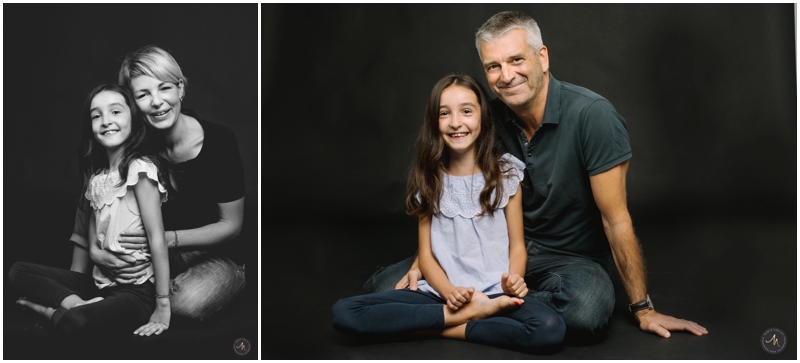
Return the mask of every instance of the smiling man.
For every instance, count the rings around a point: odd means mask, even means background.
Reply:
[[[498,98],[493,101],[493,109],[503,143],[509,151],[527,164],[527,188],[523,188],[523,198],[526,240],[529,256],[526,279],[530,281],[531,295],[546,303],[561,314],[571,331],[595,334],[604,330],[614,306],[614,289],[608,274],[609,261],[612,256],[630,301],[629,309],[639,322],[642,330],[669,337],[671,331],[685,330],[697,335],[708,334],[707,330],[696,323],[657,313],[647,293],[645,273],[641,251],[627,207],[625,182],[631,151],[626,122],[606,99],[587,89],[557,80],[550,74],[548,50],[543,44],[540,30],[534,19],[523,13],[510,11],[495,14],[476,32],[476,44],[489,85]]]
[[[526,163],[526,176],[523,182],[523,210],[528,261],[525,279],[530,290],[528,296],[542,301],[560,314],[567,325],[567,337],[594,340],[605,333],[616,300],[608,270],[612,256],[630,301],[629,309],[639,322],[640,329],[668,338],[672,331],[687,331],[699,336],[709,332],[696,323],[657,313],[648,295],[642,254],[627,207],[625,182],[631,151],[626,122],[605,98],[585,88],[559,81],[550,74],[548,50],[543,43],[540,30],[533,18],[521,12],[509,11],[495,14],[476,32],[475,41],[489,86],[498,98],[491,102],[499,137],[507,151]],[[377,272],[365,285],[366,292],[378,291],[399,280],[393,288],[416,288],[420,273],[414,257]]]

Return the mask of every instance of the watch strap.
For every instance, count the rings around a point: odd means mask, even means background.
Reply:
[[[636,303],[632,304],[629,305],[629,310],[631,313],[635,313],[635,312],[647,309],[654,309],[653,305],[650,298],[648,293],[648,295],[646,295],[646,299]]]

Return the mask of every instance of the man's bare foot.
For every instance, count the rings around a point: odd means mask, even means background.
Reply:
[[[80,302],[76,302],[73,307],[76,307],[93,303],[100,301],[104,299],[103,297],[96,297],[86,301],[81,300]]]
[[[479,292],[474,292],[472,299],[469,303],[465,304],[458,310],[454,312],[445,305],[445,326],[454,326],[463,324],[470,320],[479,320],[493,315],[503,310],[509,309],[523,304],[524,300],[517,298],[510,297],[505,295],[492,299],[483,293]]]
[[[24,308],[29,309],[34,312],[48,319],[49,320],[52,316],[55,313],[56,309],[49,307],[44,306],[30,301],[25,298],[21,298],[16,301],[16,304],[21,306]]]

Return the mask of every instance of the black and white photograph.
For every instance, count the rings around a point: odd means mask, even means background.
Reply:
[[[796,5],[790,4],[261,4],[262,111],[265,178],[262,269],[270,281],[262,297],[263,359],[524,359],[528,360],[639,359],[797,359],[797,118]]]
[[[3,4],[3,88],[4,212],[3,359],[131,360],[136,359],[258,359],[259,244],[258,205],[259,154],[258,4]]]

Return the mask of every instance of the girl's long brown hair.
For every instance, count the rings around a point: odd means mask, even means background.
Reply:
[[[439,201],[442,191],[442,175],[449,167],[449,154],[439,130],[439,108],[442,91],[451,86],[458,86],[470,90],[476,95],[481,109],[480,116],[480,132],[475,142],[476,163],[482,170],[486,183],[479,196],[479,200],[482,210],[480,214],[497,211],[501,198],[496,197],[494,201],[490,200],[494,191],[496,196],[502,196],[503,191],[501,166],[499,162],[500,152],[495,146],[495,128],[487,95],[481,84],[468,75],[450,74],[439,80],[433,87],[426,108],[422,127],[417,140],[417,150],[408,178],[406,193],[406,206],[408,216],[425,217],[439,213]]]

